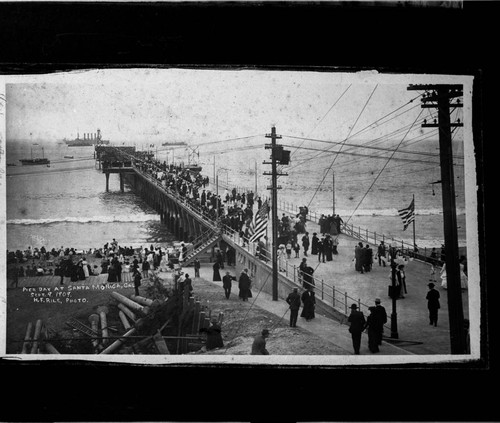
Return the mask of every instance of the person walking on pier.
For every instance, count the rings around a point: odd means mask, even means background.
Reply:
[[[398,284],[400,287],[399,298],[405,298],[403,294],[407,294],[406,282],[406,278],[403,264],[399,264],[397,268],[396,275]]]
[[[294,245],[293,248],[295,252],[295,258],[299,258],[300,257],[299,253],[300,249],[300,246],[298,242],[296,241],[294,241]]]
[[[318,254],[318,247],[319,239],[316,232],[313,233],[313,234],[311,246],[311,254],[314,255]]]
[[[302,244],[304,252],[304,256],[308,256],[307,252],[309,248],[310,243],[309,236],[308,232],[305,232],[305,234],[302,238]]]
[[[286,245],[286,249],[287,259],[290,260],[291,258],[292,247],[292,243],[289,239]]]
[[[304,277],[305,269],[307,266],[307,259],[305,258],[303,258],[298,268],[298,278],[299,282],[301,285],[305,285],[304,282]]]
[[[200,277],[200,266],[201,268],[200,262],[198,258],[195,258],[194,263],[194,267],[195,277]]]
[[[357,311],[357,305],[353,303],[350,307],[351,309],[351,313],[348,318],[348,322],[350,323],[349,330],[351,334],[354,352],[357,356],[360,354],[361,336],[366,324],[365,318],[362,312]]]
[[[387,267],[386,266],[386,247],[383,240],[381,242],[378,247],[377,252],[379,266]]]
[[[368,345],[370,352],[375,353],[379,352],[378,336],[379,330],[375,308],[376,307],[372,306],[368,308],[370,312],[366,320],[365,329],[367,329],[368,335]]]
[[[370,272],[372,268],[373,258],[373,251],[369,244],[366,244],[366,245],[363,252],[363,267],[365,272]]]
[[[298,292],[298,288],[294,288],[292,292],[293,293],[290,293],[286,299],[286,301],[289,305],[290,311],[290,327],[297,327],[296,322],[297,324],[298,314],[301,304],[301,297],[299,293]]]
[[[215,262],[213,265],[213,281],[221,281],[220,271],[219,273],[220,266],[219,261],[215,261]]]
[[[302,314],[301,312],[301,317],[304,317],[307,322],[315,318],[315,294],[310,285],[309,285],[302,295],[301,298],[303,305]]]
[[[328,244],[326,238],[322,237],[322,239],[318,241],[317,248],[318,259],[318,263],[322,262],[325,263],[325,259],[326,251],[328,248]]]
[[[226,271],[226,273],[222,280],[223,282],[223,287],[225,294],[226,299],[229,299],[230,297],[231,290],[232,286],[232,281],[237,279],[235,278],[237,277],[230,275],[230,271]]]
[[[380,298],[376,298],[375,301],[375,307],[376,321],[377,321],[379,325],[378,338],[378,345],[381,345],[382,341],[384,324],[387,322],[387,313],[385,307],[382,306]]]
[[[434,290],[435,284],[431,282],[432,283],[428,283],[429,290],[426,296],[428,302],[429,318],[429,324],[432,325],[437,326],[438,316],[438,311],[440,307],[440,301],[439,303],[440,294],[438,290]]]
[[[364,273],[363,268],[364,249],[363,246],[362,242],[359,242],[357,246],[356,244],[355,251],[355,258],[354,256],[355,264],[355,270],[363,274]]]
[[[239,297],[244,301],[248,301],[248,297],[252,297],[251,288],[251,280],[248,274],[248,270],[246,267],[241,273],[239,279]]]

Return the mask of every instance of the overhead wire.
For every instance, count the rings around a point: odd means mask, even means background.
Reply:
[[[393,157],[395,153],[394,151],[391,156],[387,160],[387,161],[383,167],[374,179],[372,183],[369,187],[349,217],[345,222],[347,224],[350,220],[359,207],[366,197],[377,181],[389,163],[393,158]],[[418,114],[418,115],[414,122],[413,121],[413,125],[417,122],[421,115],[423,110]],[[406,135],[405,136],[400,142],[399,145],[401,145]],[[407,133],[409,133],[409,129]]]
[[[344,142],[348,139],[356,125],[363,113],[369,102],[376,90],[378,86],[378,84],[376,84],[373,90],[368,98],[359,114],[351,128]],[[316,189],[310,201],[309,202],[307,207],[309,207],[317,193],[319,189],[323,183],[329,171],[332,167],[335,162],[337,157],[338,157],[338,153],[334,158],[331,164],[328,169],[325,173],[322,180]],[[339,154],[342,149],[343,145],[342,146],[341,144]]]
[[[372,129],[374,125],[375,125],[392,114],[397,112],[408,105],[421,96],[421,94],[419,94],[419,95],[411,99],[407,102],[401,106],[397,108],[391,112],[385,115],[368,125],[352,135],[350,133],[349,136],[343,141],[346,141],[351,138],[363,132],[368,129]],[[314,155],[305,161],[309,161],[319,156],[320,155]],[[412,107],[407,111],[405,113],[413,109],[417,106],[413,106],[415,107]],[[296,167],[291,167],[293,168],[286,169],[289,171],[294,169]]]
[[[309,133],[308,137],[314,131],[335,106],[345,94],[349,89],[352,85],[352,82],[344,91],[340,96],[328,110],[323,116],[320,120]],[[292,158],[296,152],[297,152],[298,148],[292,153],[291,152],[290,158]]]

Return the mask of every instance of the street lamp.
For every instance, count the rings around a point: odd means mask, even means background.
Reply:
[[[389,249],[391,272],[391,289],[392,287],[391,295],[392,301],[391,324],[391,338],[395,339],[399,338],[398,334],[397,321],[397,309],[396,302],[397,304],[396,288],[396,267],[397,265],[395,261],[396,252],[396,248],[390,245]]]

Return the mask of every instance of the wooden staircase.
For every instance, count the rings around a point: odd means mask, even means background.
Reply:
[[[190,264],[194,261],[196,257],[203,253],[209,248],[213,246],[222,239],[222,233],[209,230],[201,235],[192,242],[192,249],[188,250],[186,258],[182,261],[181,265],[184,267]]]

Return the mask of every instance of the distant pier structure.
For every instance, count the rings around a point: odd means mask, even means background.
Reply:
[[[176,193],[165,189],[160,182],[149,174],[140,170],[136,165],[140,161],[149,162],[154,156],[152,152],[136,151],[136,147],[99,145],[95,147],[96,167],[106,175],[106,191],[109,192],[109,180],[110,174],[118,174],[120,179],[120,189],[123,193],[125,181],[152,207],[158,212],[162,223],[181,241],[190,242],[207,238],[212,238],[217,231],[215,226],[202,215],[201,211],[197,211],[187,204],[185,199]]]

